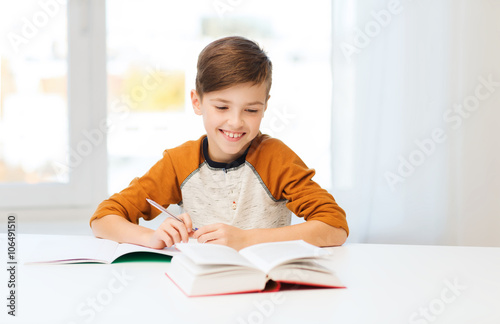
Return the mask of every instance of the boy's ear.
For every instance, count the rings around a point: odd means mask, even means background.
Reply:
[[[190,94],[191,98],[192,105],[194,110],[195,114],[200,115],[202,115],[201,106],[201,98],[200,100],[198,93],[197,94],[196,90],[192,89]]]

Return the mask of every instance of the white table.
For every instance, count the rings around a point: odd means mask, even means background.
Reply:
[[[98,323],[367,323],[454,323],[500,323],[500,248],[350,244],[333,248],[332,264],[348,289],[329,289],[208,297],[187,298],[164,274],[170,263],[149,262],[112,264],[34,265],[22,265],[23,259],[38,244],[44,240],[58,238],[62,244],[73,236],[18,235],[17,314],[15,318],[7,315],[8,272],[4,269],[0,275],[0,293],[4,304],[0,308],[0,323],[40,323],[63,324]],[[0,261],[7,270],[7,255],[6,234],[0,234]]]

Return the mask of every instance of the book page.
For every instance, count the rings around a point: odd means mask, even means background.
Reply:
[[[178,249],[195,263],[201,265],[237,265],[255,268],[256,267],[243,257],[235,250],[229,247],[221,245],[211,244],[176,243]]]
[[[272,279],[276,281],[297,284],[301,284],[317,286],[332,287],[345,287],[336,275],[335,272],[325,268],[323,269],[313,262],[305,262],[301,264],[292,264],[294,265],[286,264],[275,268],[270,271],[269,276]]]
[[[182,252],[181,254],[172,259],[172,264],[180,264],[188,271],[195,276],[205,275],[220,274],[226,274],[236,272],[240,273],[244,273],[249,271],[253,273],[259,273],[265,276],[259,269],[242,266],[231,264],[212,264],[208,265],[204,264],[197,264],[184,254]]]
[[[239,253],[262,270],[267,273],[273,268],[285,262],[297,259],[310,258],[319,258],[330,254],[329,252],[320,248],[300,240],[295,241],[275,242],[258,244],[240,250]]]
[[[34,253],[24,260],[28,263],[65,263],[88,262],[99,262],[104,263],[111,262],[113,254],[118,244],[114,241],[87,236],[75,236],[64,239],[64,237],[52,238],[48,237],[40,242],[34,250],[33,248]]]

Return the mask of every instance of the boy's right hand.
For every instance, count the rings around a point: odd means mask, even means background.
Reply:
[[[186,212],[176,217],[183,219],[183,223],[171,217],[167,217],[157,229],[153,233],[150,238],[149,242],[149,246],[153,248],[160,249],[173,246],[176,243],[184,242],[188,242],[189,238],[193,233],[192,226],[192,222],[190,217]]]

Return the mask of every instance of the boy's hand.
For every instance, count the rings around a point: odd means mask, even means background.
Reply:
[[[248,232],[239,228],[225,224],[219,223],[201,227],[193,233],[193,238],[197,239],[199,243],[209,243],[225,245],[238,250],[242,249],[248,245],[247,238]]]
[[[160,249],[173,246],[176,243],[184,242],[188,242],[189,238],[193,233],[192,228],[192,222],[190,216],[186,213],[176,216],[184,221],[183,223],[171,217],[167,217],[158,228],[153,233],[149,240],[149,246],[153,248]]]

